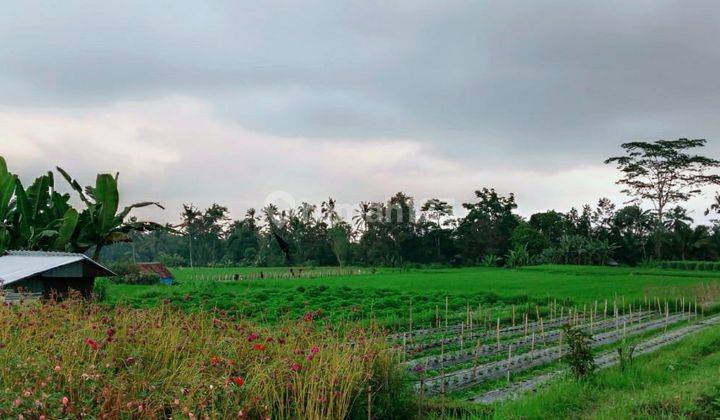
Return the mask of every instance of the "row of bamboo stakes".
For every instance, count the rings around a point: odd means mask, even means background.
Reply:
[[[642,313],[644,309],[650,311],[656,311],[664,316],[666,321],[665,330],[667,330],[670,311],[670,300],[657,297],[653,299],[645,295],[643,301],[634,307],[632,301],[625,306],[625,299],[623,295],[619,306],[616,295],[609,309],[609,299],[604,299],[602,313],[602,319],[607,319],[608,310],[612,309],[612,315],[615,320],[615,330],[620,330],[620,314],[629,315],[629,321],[633,323],[633,308],[636,314]],[[490,318],[482,316],[482,305],[478,304],[477,314],[481,315],[476,320],[468,302],[466,306],[465,320],[460,324],[459,341],[460,352],[464,349],[465,336],[468,332],[471,338],[475,329],[489,326],[488,319],[492,319],[492,307],[488,308]],[[688,300],[684,297],[679,297],[674,300],[675,313],[684,313],[704,316],[704,305],[698,305],[698,299]],[[441,338],[440,360],[441,360],[440,376],[445,377],[445,339],[449,332],[449,299],[446,295],[445,301],[444,326]],[[567,317],[571,326],[580,325],[588,311],[587,305],[583,305],[582,312],[577,308],[567,308]],[[535,319],[540,329],[539,340],[544,348],[546,344],[546,335],[544,327],[544,320],[540,313],[539,305],[535,305]],[[565,317],[565,306],[560,306],[558,311],[557,299],[549,307],[550,323]],[[596,300],[591,307],[588,326],[591,334],[598,319],[598,301]],[[501,348],[501,319],[499,315],[495,320],[495,338],[498,352]],[[473,379],[476,375],[481,340],[478,336],[475,345],[475,357],[473,363]],[[528,337],[530,312],[526,311],[522,314],[524,339]],[[511,382],[511,374],[510,363],[512,359],[512,344],[508,344],[507,369],[507,381]],[[410,302],[409,319],[409,333],[412,341],[413,323],[413,313],[412,302]],[[441,326],[439,305],[436,305],[435,316],[435,327],[439,330]],[[510,320],[512,327],[516,327],[516,306],[512,304]],[[530,352],[534,351],[536,343],[536,334],[534,329],[531,333],[531,339]],[[407,339],[403,337],[403,354],[407,354]],[[445,381],[442,379],[440,393],[445,394]],[[627,327],[627,320],[623,320],[623,332]],[[563,333],[561,329],[560,333],[559,342],[563,342]],[[642,318],[637,316],[637,324],[641,322]],[[422,394],[423,386],[421,377],[421,384],[420,389]],[[478,326],[482,317],[483,326]],[[562,345],[560,349],[562,357]]]

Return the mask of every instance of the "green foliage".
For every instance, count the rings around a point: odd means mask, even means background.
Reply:
[[[644,265],[647,267],[651,267],[665,269],[687,270],[692,271],[720,271],[720,263],[713,261],[649,261]]]
[[[6,163],[3,157],[0,155],[0,253],[6,250],[11,240],[11,236],[8,223],[12,209],[11,202],[15,189],[16,181],[16,177],[8,171]]]
[[[506,258],[506,266],[509,268],[518,268],[532,264],[532,258],[529,253],[526,245],[518,245],[514,249],[510,250]]]
[[[96,278],[93,285],[93,297],[96,301],[101,302],[106,300],[108,294],[109,280],[106,278]]]
[[[484,267],[497,267],[500,261],[500,258],[493,254],[489,254],[484,256],[481,260],[480,265]]]
[[[574,328],[567,324],[563,325],[563,338],[564,342],[567,346],[567,352],[563,359],[569,366],[573,374],[577,378],[584,378],[594,373],[596,367],[590,343],[591,335],[581,328]]]
[[[631,345],[624,340],[623,340],[618,348],[617,348],[620,370],[624,372],[632,365],[633,359],[633,355],[635,350],[635,346]]]
[[[128,262],[115,262],[115,263],[108,265],[108,270],[109,269],[118,276],[124,276],[130,274],[136,274],[140,273],[138,266],[136,264]]]
[[[131,273],[120,276],[111,277],[111,282],[115,284],[142,285],[155,285],[159,284],[161,279],[159,275],[152,273]]]
[[[720,329],[712,328],[653,353],[634,358],[633,368],[623,372],[620,367],[605,369],[597,372],[591,380],[578,381],[571,378],[554,382],[536,393],[492,408],[492,418],[538,418],[571,419],[586,418],[607,419],[692,418],[701,419],[718,418],[720,414],[720,390],[718,386],[716,373],[720,368]]]
[[[155,203],[141,203],[132,205],[117,213],[119,198],[117,186],[117,175],[113,177],[107,174],[99,174],[94,187],[88,187],[84,190],[61,169],[57,168],[88,207],[80,213],[70,206],[70,195],[57,193],[53,173],[49,172],[40,176],[26,189],[19,178],[8,171],[5,160],[0,156],[0,252],[10,248],[18,249],[84,252],[94,246],[96,260],[103,246],[117,242],[129,240],[129,232],[156,229],[160,226],[147,222],[125,221],[132,209],[149,205],[159,205]]]
[[[133,232],[142,232],[163,229],[163,227],[153,222],[141,222],[133,219],[126,221],[131,211],[136,208],[151,206],[163,207],[157,202],[143,202],[130,205],[118,213],[119,203],[119,194],[117,182],[118,175],[98,174],[94,188],[89,186],[83,191],[78,182],[70,177],[61,167],[56,168],[78,194],[86,206],[78,218],[78,229],[75,246],[81,253],[94,247],[94,259],[99,260],[102,247],[120,242],[128,242],[132,240],[129,234]]]

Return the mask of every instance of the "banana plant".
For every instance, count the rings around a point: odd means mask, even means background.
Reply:
[[[6,163],[3,157],[0,155],[0,253],[4,252],[10,244],[11,236],[8,224],[13,208],[12,198],[14,194],[16,182],[16,176],[8,171]]]
[[[77,231],[73,237],[74,245],[78,250],[84,252],[94,247],[93,259],[98,260],[103,247],[117,242],[132,242],[129,233],[159,230],[166,227],[153,222],[138,221],[133,217],[126,221],[133,209],[150,206],[155,206],[164,209],[158,202],[143,202],[130,205],[119,211],[118,174],[98,174],[95,185],[82,188],[79,183],[61,168],[57,167],[58,171],[78,194],[80,198],[87,207],[79,214]]]
[[[78,213],[69,204],[70,196],[66,194],[59,194],[54,188],[54,177],[51,171],[37,178],[29,188],[25,189],[20,181],[16,178],[15,187],[14,210],[11,218],[13,234],[10,243],[13,248],[39,250],[55,250],[62,251],[71,250],[70,241],[77,225]]]

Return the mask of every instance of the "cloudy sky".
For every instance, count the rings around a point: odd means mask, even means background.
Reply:
[[[688,137],[709,139],[708,154],[720,157],[720,3],[685,1],[495,1],[491,2],[427,1],[288,2],[270,1],[30,1],[4,2],[0,16],[0,153],[24,180],[59,164],[87,184],[93,182],[95,173],[119,171],[124,202],[155,199],[167,205],[167,212],[149,211],[143,215],[165,221],[176,221],[182,203],[227,205],[238,218],[248,206],[261,207],[268,198],[318,202],[330,195],[349,207],[361,200],[379,200],[401,189],[419,199],[438,196],[459,204],[471,198],[473,190],[486,186],[517,194],[522,215],[549,208],[564,210],[606,196],[623,201],[614,182],[617,172],[601,163],[626,140]],[[690,205],[699,220],[705,203],[698,199]]]

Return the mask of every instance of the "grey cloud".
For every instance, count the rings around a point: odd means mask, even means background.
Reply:
[[[617,149],[618,142],[634,137],[720,137],[720,124],[714,116],[720,108],[720,84],[716,73],[720,65],[719,31],[720,5],[713,1],[603,2],[463,2],[459,1],[341,2],[194,2],[177,0],[170,2],[22,2],[5,6],[0,18],[0,103],[7,106],[86,106],[174,94],[193,96],[213,103],[217,114],[252,129],[279,135],[329,139],[408,138],[424,141],[440,153],[465,161],[513,156],[521,165],[554,168],[577,162],[597,162]]]

